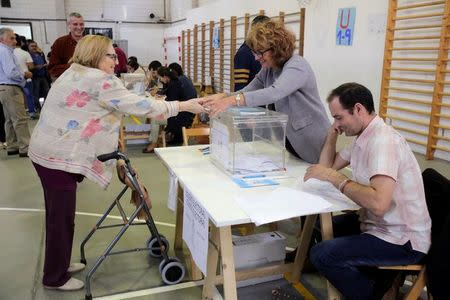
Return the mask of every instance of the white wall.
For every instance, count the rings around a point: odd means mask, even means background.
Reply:
[[[56,0],[13,0],[10,8],[0,8],[0,18],[18,18],[25,22],[31,19],[33,34],[35,40],[45,53],[49,51],[55,39],[68,33],[65,19],[70,12],[77,11],[84,16],[86,27],[112,28],[115,39],[128,39],[128,55],[135,55],[141,64],[146,65],[153,59],[163,60],[163,34],[165,25],[149,23],[158,19],[151,20],[148,16],[151,11],[159,17],[164,17],[164,0],[155,0],[151,1],[145,0]],[[166,12],[170,11],[167,0]]]

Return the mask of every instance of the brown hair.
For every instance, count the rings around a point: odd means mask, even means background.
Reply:
[[[73,55],[69,63],[76,63],[85,66],[93,68],[98,68],[99,64],[101,60],[107,53],[108,47],[112,44],[112,40],[107,37],[98,35],[86,35],[78,42]]]
[[[254,25],[247,36],[246,41],[247,45],[256,52],[271,49],[272,51],[272,57],[277,67],[281,69],[285,62],[292,57],[295,47],[295,35],[281,23],[271,20]]]

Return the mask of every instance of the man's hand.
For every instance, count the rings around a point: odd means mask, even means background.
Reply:
[[[32,72],[27,71],[24,73],[24,77],[27,79],[32,78],[33,75]]]
[[[309,167],[308,168],[304,176],[303,180],[306,181],[310,179],[311,178],[313,178],[324,181],[328,181],[334,184],[335,182],[339,182],[339,178],[344,175],[342,175],[336,171],[330,168],[328,168],[322,165],[316,164]]]

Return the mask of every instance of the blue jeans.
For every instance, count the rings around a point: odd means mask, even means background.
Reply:
[[[339,237],[331,240],[327,240],[320,243],[311,248],[310,253],[310,260],[319,271],[324,276],[344,295],[345,299],[375,299],[375,292],[377,281],[387,280],[379,275],[384,270],[377,270],[376,266],[401,265],[414,264],[419,262],[426,254],[413,250],[409,241],[403,245],[398,245],[390,243],[369,234],[363,233],[361,234]]]
[[[24,90],[24,93],[28,109],[29,114],[36,113],[36,110],[34,105],[33,94],[33,85],[31,81],[27,81],[25,86],[23,90]]]

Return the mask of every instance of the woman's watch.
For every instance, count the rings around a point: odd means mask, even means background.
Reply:
[[[238,106],[240,106],[241,97],[241,93],[238,93],[235,97],[237,107]]]

